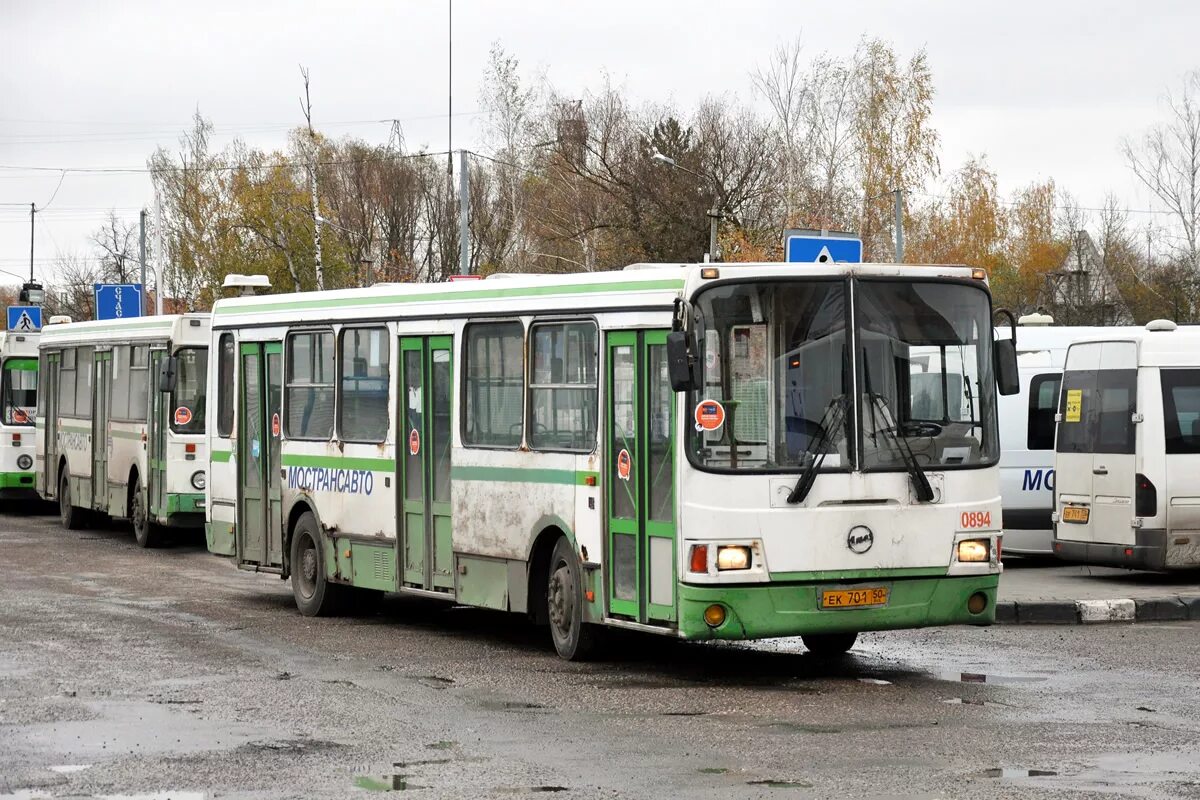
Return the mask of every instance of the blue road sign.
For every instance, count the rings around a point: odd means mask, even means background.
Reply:
[[[809,263],[841,262],[848,263],[862,263],[862,239],[850,237],[790,235],[786,242],[786,262]]]
[[[36,332],[41,330],[42,324],[42,309],[38,306],[9,306],[7,311],[8,330],[15,332]]]
[[[94,284],[95,314],[95,319],[99,320],[118,319],[138,317],[142,316],[142,284]]]

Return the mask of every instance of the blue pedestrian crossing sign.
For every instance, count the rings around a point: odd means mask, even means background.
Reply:
[[[143,299],[143,288],[141,284],[94,284],[95,320],[104,320],[130,318],[142,316]]]
[[[789,232],[785,241],[786,261],[790,263],[862,263],[862,240],[852,235],[815,232]]]
[[[42,327],[42,309],[38,306],[9,306],[7,310],[8,332],[27,332],[31,333],[40,331]]]

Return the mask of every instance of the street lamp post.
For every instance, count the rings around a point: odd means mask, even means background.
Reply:
[[[682,171],[704,180],[710,181],[713,185],[713,207],[707,212],[710,222],[709,247],[705,260],[716,260],[719,256],[717,249],[718,222],[722,217],[718,203],[719,189],[719,183],[712,176],[703,174],[683,166],[673,159],[659,152],[655,152],[652,156],[652,160]]]

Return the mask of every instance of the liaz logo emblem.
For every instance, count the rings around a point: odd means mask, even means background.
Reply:
[[[873,545],[873,532],[866,526],[859,525],[850,529],[847,538],[847,547],[853,552],[857,554],[863,554],[870,550]]]

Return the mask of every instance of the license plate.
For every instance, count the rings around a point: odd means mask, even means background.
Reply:
[[[1063,508],[1062,518],[1063,522],[1076,523],[1087,523],[1089,519],[1090,508],[1081,506],[1068,506]]]
[[[821,594],[821,607],[828,609],[865,607],[887,605],[890,590],[886,587],[865,587],[867,588],[823,590]]]

